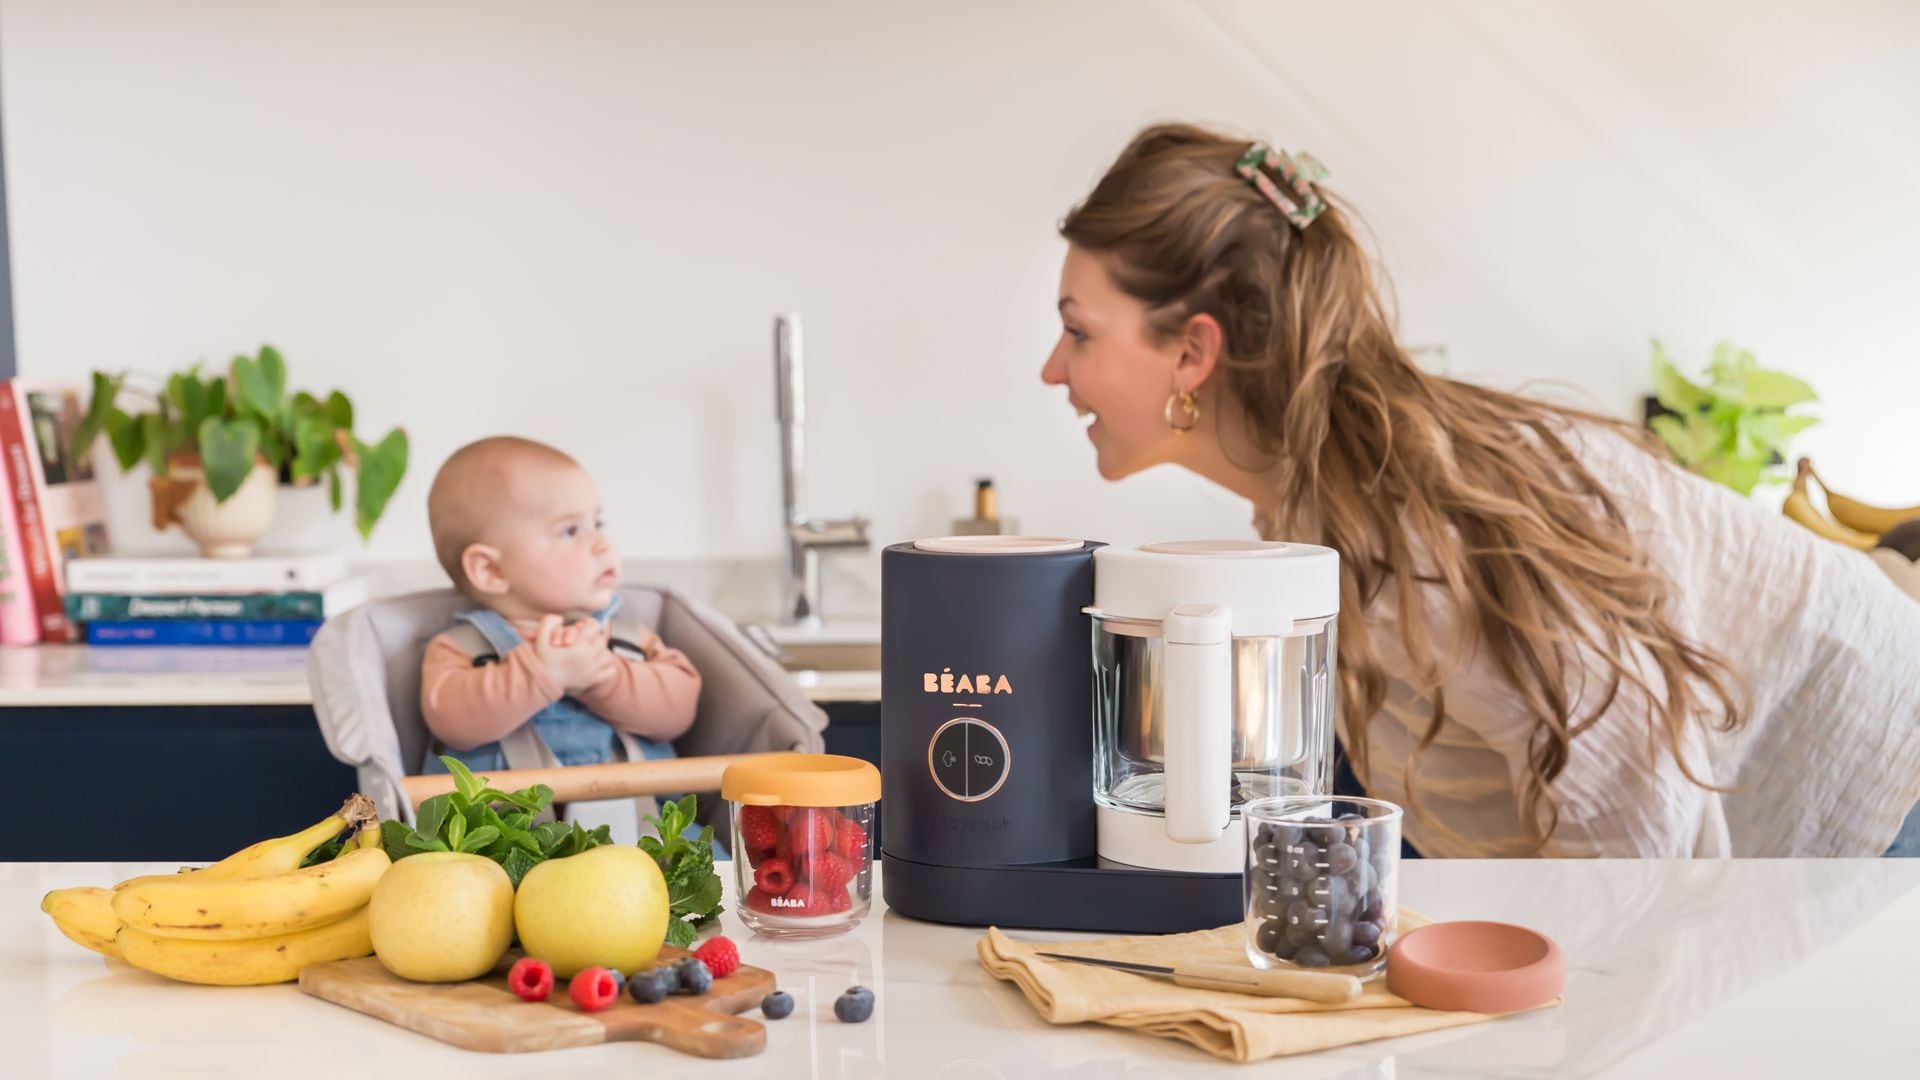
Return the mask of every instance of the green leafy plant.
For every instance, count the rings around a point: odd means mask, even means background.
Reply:
[[[197,462],[215,502],[227,501],[262,460],[295,485],[326,480],[333,510],[343,507],[342,468],[355,472],[355,523],[362,537],[369,535],[404,476],[409,450],[406,431],[396,427],[374,443],[363,442],[353,433],[354,408],[348,396],[336,389],[323,398],[304,391],[288,394],[286,364],[277,349],[263,345],[257,356],[236,356],[225,374],[203,375],[200,364],[160,379],[131,372],[93,372],[89,408],[74,436],[74,454],[83,456],[100,435],[105,434],[123,471],[145,460],[158,482],[168,481],[173,466]],[[161,483],[156,484],[156,525],[165,525]],[[135,404],[131,411],[119,404],[124,397]]]
[[[1752,353],[1725,341],[1717,343],[1707,367],[1705,386],[1689,380],[1672,363],[1657,338],[1652,343],[1652,379],[1658,401],[1670,414],[1651,417],[1648,423],[1683,466],[1743,494],[1750,494],[1757,484],[1785,482],[1786,448],[1794,436],[1817,423],[1817,417],[1787,412],[1791,407],[1818,400],[1811,387],[1796,377],[1758,367]]]
[[[547,859],[567,857],[613,841],[605,824],[589,831],[577,823],[550,821],[534,825],[534,819],[550,807],[555,793],[546,784],[508,793],[497,790],[454,757],[441,756],[456,785],[453,791],[426,799],[418,809],[414,828],[392,819],[382,823],[382,843],[389,857],[396,860],[426,851],[456,851],[479,854],[501,864],[516,889],[528,871]],[[683,947],[695,940],[697,930],[720,914],[721,881],[714,868],[711,826],[704,827],[695,841],[683,835],[695,818],[697,799],[691,794],[663,806],[660,816],[647,818],[659,835],[641,838],[638,846],[658,863],[668,887],[670,906],[666,943]]]
[[[686,838],[685,832],[694,822],[697,807],[695,795],[689,794],[674,802],[664,804],[660,816],[646,818],[657,829],[658,837],[642,837],[638,843],[659,864],[668,886],[670,914],[665,943],[679,947],[691,945],[699,928],[717,917],[720,912],[721,881],[714,869],[711,826],[704,826],[695,839]]]

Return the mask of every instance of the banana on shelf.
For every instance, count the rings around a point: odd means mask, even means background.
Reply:
[[[1798,461],[1795,478],[1782,507],[1784,514],[1818,535],[1860,550],[1873,550],[1883,534],[1906,521],[1920,520],[1920,506],[1889,508],[1874,506],[1835,492],[1820,478],[1809,459],[1803,458]],[[1823,512],[1811,497],[1811,490],[1816,487],[1823,493],[1826,508]]]
[[[367,922],[367,902],[390,861],[379,841],[379,817],[370,799],[356,794],[334,814],[299,832],[255,843],[207,867],[131,878],[109,889],[88,887],[54,890],[43,899],[42,907],[62,933],[80,945],[171,979],[219,985],[252,985],[289,981],[310,964],[369,955],[372,951]],[[353,839],[332,860],[301,866],[315,851],[350,829]]]

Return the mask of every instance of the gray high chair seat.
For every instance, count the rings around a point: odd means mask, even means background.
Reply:
[[[421,666],[429,639],[453,626],[455,614],[474,605],[450,587],[371,601],[328,620],[310,644],[308,677],[319,726],[333,756],[357,770],[359,790],[374,800],[382,816],[412,822],[415,817],[400,778],[421,773],[431,741],[420,708]],[[679,757],[775,751],[821,752],[827,715],[808,698],[789,673],[726,617],[668,588],[635,585],[623,587],[619,620],[648,626],[668,645],[683,652],[703,677],[693,726],[673,744]],[[715,793],[700,793],[701,818],[716,824],[716,836],[727,833]]]

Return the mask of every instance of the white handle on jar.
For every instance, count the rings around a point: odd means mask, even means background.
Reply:
[[[1218,840],[1230,822],[1231,746],[1231,609],[1223,605],[1184,604],[1172,608],[1163,620],[1163,673],[1162,708],[1166,833],[1170,840],[1198,845]]]

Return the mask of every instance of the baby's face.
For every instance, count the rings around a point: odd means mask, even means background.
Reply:
[[[570,464],[522,463],[513,469],[503,511],[488,528],[489,539],[500,552],[500,563],[514,606],[539,613],[582,617],[606,606],[620,582],[619,556],[602,529],[596,488],[583,469]]]

